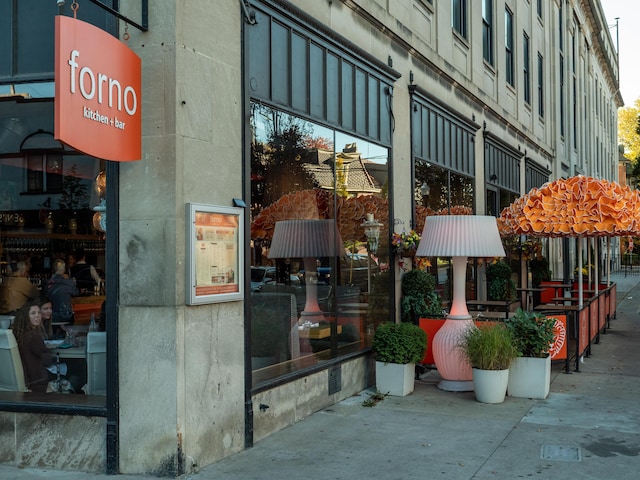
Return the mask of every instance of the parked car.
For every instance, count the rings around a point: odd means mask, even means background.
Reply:
[[[275,267],[251,266],[251,292],[259,292],[264,284],[277,284],[277,273]],[[300,285],[300,280],[299,275],[289,274],[289,285]]]

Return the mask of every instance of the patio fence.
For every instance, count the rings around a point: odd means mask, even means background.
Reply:
[[[633,254],[614,254],[609,257],[611,272],[612,273],[628,276],[640,276],[640,254],[635,253]],[[602,272],[606,272],[606,263],[607,259],[603,257],[601,265]]]

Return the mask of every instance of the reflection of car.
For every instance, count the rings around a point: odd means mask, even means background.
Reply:
[[[380,270],[375,258],[371,257],[370,264],[366,254],[353,254],[349,253],[340,259],[341,285],[362,285],[366,290],[369,272],[373,275],[377,274]],[[330,284],[333,276],[331,267],[327,266],[320,266],[318,269],[318,283],[323,283]]]
[[[251,266],[251,291],[255,292],[260,290],[263,285],[269,283],[275,282],[276,271],[275,267],[255,267]]]
[[[276,273],[276,267],[261,267],[251,266],[251,292],[257,292],[261,290],[262,285],[269,284],[274,284],[277,282]],[[289,274],[289,285],[300,285],[300,278],[294,274]]]

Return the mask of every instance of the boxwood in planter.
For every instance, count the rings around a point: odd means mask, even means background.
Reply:
[[[427,334],[419,327],[410,323],[383,323],[377,327],[374,336],[372,346],[375,358],[378,362],[402,364],[417,363],[423,359],[426,350],[427,342]]]
[[[402,293],[401,308],[401,318],[403,322],[417,323],[419,318],[423,317],[434,318],[442,317],[442,302],[440,296],[435,292],[436,280],[432,274],[424,270],[414,269],[403,274],[401,282]]]

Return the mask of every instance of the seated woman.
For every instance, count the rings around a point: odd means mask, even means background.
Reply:
[[[39,298],[38,304],[40,308],[41,314],[41,320],[44,333],[44,339],[49,340],[53,338],[52,315],[52,303],[50,299],[44,295]]]
[[[19,309],[11,327],[13,331],[19,350],[24,370],[25,382],[28,389],[33,392],[46,393],[48,382],[48,376],[47,367],[53,363],[53,357],[44,343],[42,332],[42,328],[40,308],[37,301],[30,301]]]

